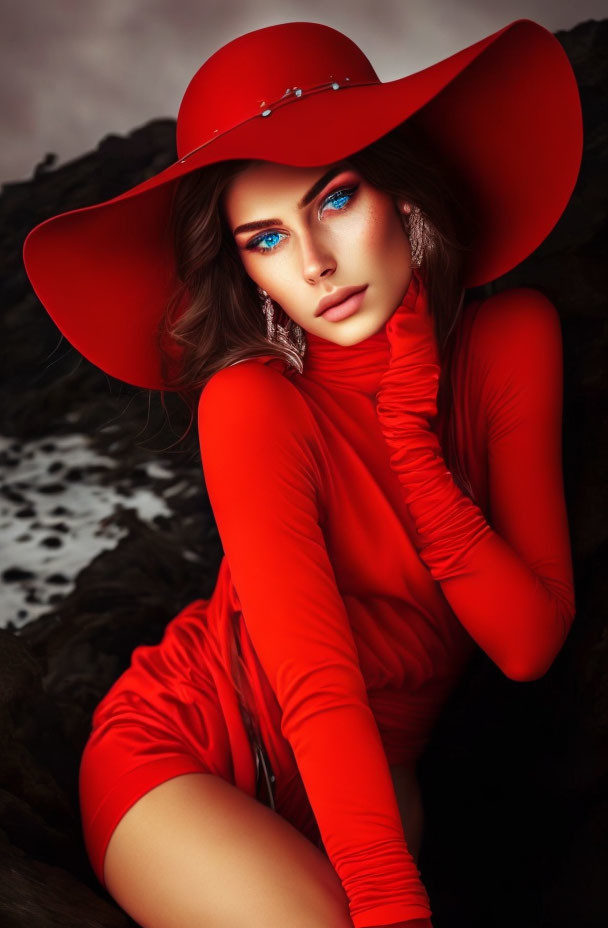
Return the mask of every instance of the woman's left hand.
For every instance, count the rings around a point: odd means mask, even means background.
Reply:
[[[436,580],[444,580],[458,574],[461,560],[472,546],[492,531],[481,510],[456,484],[444,458],[438,432],[435,428],[440,367],[433,325],[426,303],[426,290],[414,271],[406,296],[387,324],[387,332],[390,343],[390,358],[388,368],[382,375],[376,397],[376,414],[388,452],[389,462],[401,485],[403,499],[412,515],[416,530],[415,543],[421,557]]]
[[[436,417],[438,385],[441,370],[433,320],[430,314],[426,297],[426,289],[420,280],[418,271],[414,268],[406,296],[385,325],[390,348],[389,366],[381,377],[376,395],[376,412],[387,438],[397,430],[400,434],[412,428],[429,428],[429,421]]]

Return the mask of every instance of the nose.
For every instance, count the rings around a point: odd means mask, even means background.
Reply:
[[[337,262],[334,254],[320,235],[315,235],[311,230],[306,230],[303,234],[301,240],[302,267],[304,279],[312,284],[325,277],[329,277],[335,272]]]

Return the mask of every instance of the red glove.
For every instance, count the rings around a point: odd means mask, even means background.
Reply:
[[[388,449],[391,468],[395,471],[415,527],[414,542],[421,558],[437,581],[457,618],[483,650],[511,680],[532,680],[543,676],[563,644],[575,614],[573,572],[561,466],[562,346],[559,316],[552,302],[532,288],[518,288],[488,297],[484,314],[477,317],[476,345],[479,385],[487,422],[488,483],[493,515],[492,527],[479,507],[460,489],[446,465],[438,437],[431,428],[436,415],[440,368],[433,324],[428,312],[426,287],[415,269],[406,295],[385,326],[390,345],[389,362],[378,387],[376,413]]]
[[[479,508],[458,487],[446,465],[439,440],[430,423],[437,415],[437,397],[440,372],[439,354],[432,319],[428,307],[426,288],[418,270],[413,268],[411,280],[404,298],[387,323],[386,330],[390,346],[389,366],[381,378],[376,397],[376,413],[389,453],[390,463],[402,486],[404,499],[415,521],[418,537],[416,544],[422,559],[437,581],[458,574],[458,562],[462,555],[492,530]]]

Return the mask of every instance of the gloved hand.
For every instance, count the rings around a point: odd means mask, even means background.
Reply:
[[[437,581],[458,574],[458,560],[473,545],[492,530],[478,506],[460,490],[447,467],[439,440],[430,425],[437,415],[437,395],[441,370],[432,317],[429,311],[426,287],[418,269],[413,269],[411,280],[403,300],[385,325],[390,347],[389,365],[380,380],[376,396],[376,414],[388,449],[390,463],[401,484],[404,499],[415,521],[418,537],[414,539],[420,555]]]
[[[441,369],[433,322],[429,311],[426,288],[418,270],[414,268],[405,296],[386,324],[386,332],[390,347],[390,365],[381,377],[377,397],[377,413],[387,432],[386,438],[392,449],[393,429],[397,429],[400,436],[404,430],[428,427],[428,420],[437,415],[437,393]]]
[[[488,487],[493,515],[492,527],[477,504],[458,486],[446,464],[432,421],[436,413],[440,371],[432,321],[428,314],[426,288],[416,270],[404,298],[386,325],[390,347],[388,368],[378,384],[376,411],[392,468],[396,474],[415,529],[412,541],[453,611],[472,638],[511,680],[528,680],[542,677],[562,646],[575,614],[573,572],[561,469],[562,343],[558,311],[543,295],[527,287],[491,295],[477,337],[477,365],[483,364],[483,373],[470,369],[479,389],[478,401],[486,416]]]

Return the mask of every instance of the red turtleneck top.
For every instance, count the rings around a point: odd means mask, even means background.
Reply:
[[[391,324],[356,345],[344,347],[308,333],[303,375],[274,357],[246,361],[217,372],[202,391],[199,407],[199,432],[205,481],[225,553],[224,564],[256,658],[279,705],[281,735],[290,743],[326,852],[345,888],[354,928],[405,923],[412,928],[431,928],[429,900],[405,839],[389,766],[419,758],[444,701],[461,674],[476,642],[513,681],[532,680],[544,674],[563,644],[574,615],[574,588],[561,463],[562,351],[559,315],[550,301],[537,291],[519,287],[467,305],[460,321],[452,371],[456,436],[477,502],[459,491],[440,451],[447,423],[439,421],[433,401],[437,378],[422,280],[415,273]]]

